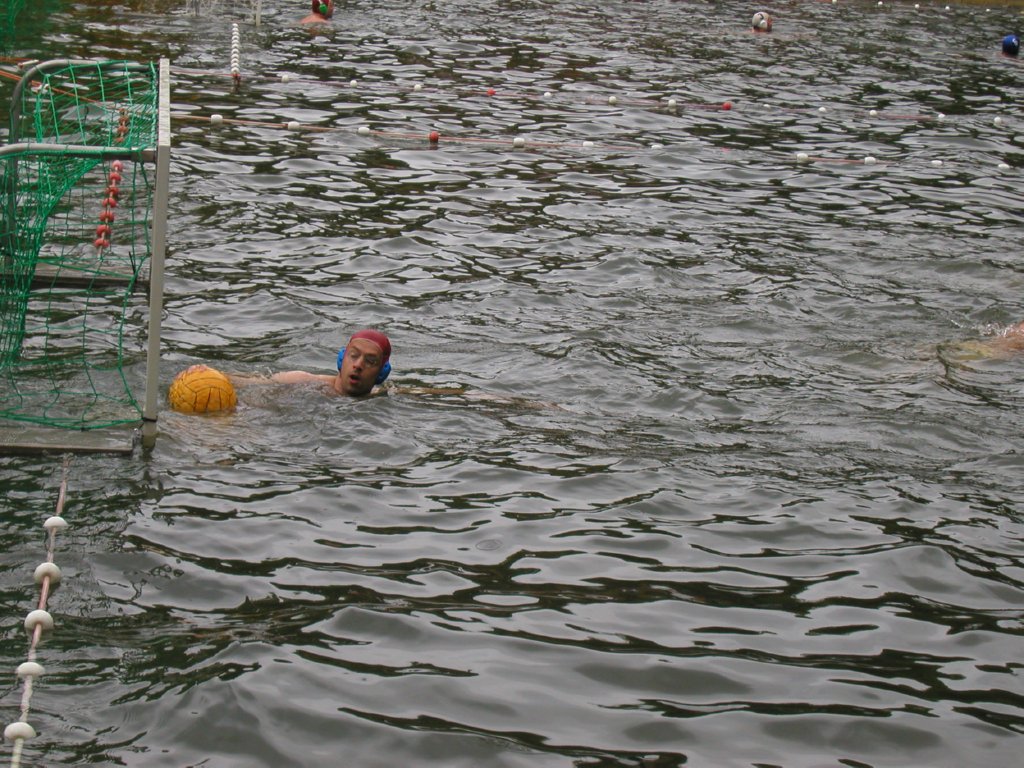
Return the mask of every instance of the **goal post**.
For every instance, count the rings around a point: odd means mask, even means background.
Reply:
[[[152,448],[156,440],[157,428],[163,296],[171,146],[170,109],[170,76],[168,59],[161,59],[159,65],[158,88],[157,142],[155,153],[156,176],[153,198],[152,241],[150,260],[150,286],[146,380],[143,412],[142,439],[144,448]]]

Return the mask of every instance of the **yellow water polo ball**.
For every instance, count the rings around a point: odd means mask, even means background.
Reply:
[[[237,403],[237,397],[233,387],[227,376],[216,369],[203,365],[194,365],[180,372],[173,381],[168,392],[168,399],[172,408],[176,411],[189,414],[213,413],[233,409]]]

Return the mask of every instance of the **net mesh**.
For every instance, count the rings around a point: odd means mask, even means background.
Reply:
[[[145,310],[145,270],[151,250],[153,174],[142,161],[142,151],[155,147],[159,91],[156,67],[128,62],[53,62],[28,71],[12,97],[9,142],[0,152],[0,418],[87,430],[139,421],[142,412],[124,373],[126,341],[141,349],[146,339],[129,340],[127,319]]]
[[[0,54],[4,54],[9,53],[14,38],[16,17],[24,5],[24,0],[0,0]]]

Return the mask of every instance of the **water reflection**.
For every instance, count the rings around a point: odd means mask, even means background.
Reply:
[[[226,74],[230,14],[193,17],[175,3],[132,5],[122,21],[91,5],[66,5],[28,54],[172,56],[175,64],[175,185],[165,340],[166,376],[198,360],[236,371],[330,370],[341,338],[354,326],[383,326],[393,339],[396,384],[453,387],[445,397],[401,393],[358,403],[281,388],[248,392],[234,415],[197,419],[164,412],[156,452],[127,461],[90,456],[74,460],[59,625],[32,710],[43,748],[57,761],[155,765],[582,765],[1010,765],[1022,725],[1016,641],[1022,631],[1020,359],[985,347],[1021,315],[1013,243],[1020,220],[1014,66],[988,54],[1016,12],[797,2],[778,11],[772,36],[748,35],[745,4],[460,2],[457,8],[393,1],[340,7],[331,31],[312,35],[290,23],[306,9],[268,2],[261,28],[242,22],[244,81],[235,89]],[[5,589],[11,606],[32,601],[23,577],[38,558],[36,521],[52,507],[52,467],[5,459]]]

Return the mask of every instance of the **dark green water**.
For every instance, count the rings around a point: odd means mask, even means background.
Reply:
[[[39,652],[49,674],[35,687],[29,765],[234,766],[787,766],[1012,766],[1019,760],[1024,728],[1021,645],[1024,628],[1024,357],[977,347],[1024,317],[1021,62],[999,56],[999,40],[1020,24],[1020,7],[858,2],[781,2],[770,37],[746,30],[755,6],[739,2],[384,2],[340,5],[331,27],[314,33],[294,26],[306,3],[268,2],[258,29],[240,7],[194,16],[181,4],[62,4],[15,39],[19,56],[171,57],[175,121],[164,380],[193,361],[258,373],[293,368],[329,372],[346,334],[366,324],[385,328],[394,343],[395,386],[453,386],[463,394],[334,401],[305,390],[248,389],[236,414],[212,420],[162,413],[156,450],[130,458],[75,457],[57,560],[66,577],[50,604],[59,628]],[[45,555],[40,525],[55,505],[60,459],[2,458],[2,655],[11,670],[26,657],[22,620],[37,596],[30,574]],[[243,85],[231,88],[230,21],[240,21]],[[6,723],[18,719],[20,688],[11,682],[2,699]],[[129,374],[142,380],[141,349]]]

